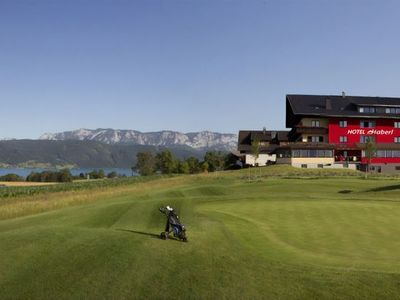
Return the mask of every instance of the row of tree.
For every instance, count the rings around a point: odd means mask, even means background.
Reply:
[[[32,172],[27,176],[26,181],[35,182],[71,182],[75,179],[97,179],[112,178],[121,177],[115,171],[109,172],[111,173],[106,174],[104,170],[100,169],[101,170],[94,170],[88,173],[80,173],[79,176],[73,176],[69,169],[63,169],[59,171],[52,171]],[[19,175],[11,174],[7,174],[13,178]],[[7,180],[10,181],[18,181],[16,180]],[[19,178],[23,180],[20,176]]]
[[[154,153],[150,151],[140,152],[137,155],[137,162],[134,168],[140,175],[145,176],[151,175],[156,173],[167,174],[192,174],[204,172],[212,172],[227,169],[235,168],[237,160],[233,155],[218,151],[210,151],[205,154],[203,162],[195,157],[191,157],[181,160],[175,157],[170,150],[165,150],[158,153]]]
[[[11,173],[9,174],[5,174],[7,175],[0,176],[0,181],[15,182],[22,181],[26,180],[23,177],[16,174]]]
[[[32,172],[27,176],[26,181],[33,182],[72,182],[73,178],[73,177],[69,169],[63,169],[59,171],[50,171],[36,172]]]

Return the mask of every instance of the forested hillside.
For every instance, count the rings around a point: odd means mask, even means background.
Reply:
[[[0,141],[0,165],[5,166],[32,166],[44,164],[54,166],[73,165],[81,167],[122,167],[129,168],[136,164],[136,153],[148,150],[156,152],[166,149],[166,147],[149,146],[139,145],[129,145],[117,144],[113,145],[92,141],[77,141],[73,140],[61,141],[35,140],[10,140],[6,141]],[[168,147],[177,158],[186,158],[192,156],[200,158],[204,155],[204,151],[200,151],[186,146],[170,146]]]

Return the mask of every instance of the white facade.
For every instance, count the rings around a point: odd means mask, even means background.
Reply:
[[[260,154],[255,162],[255,156],[247,153],[245,156],[245,162],[246,164],[254,166],[256,164],[258,164],[258,166],[263,166],[267,165],[267,163],[275,162],[276,160],[276,154],[268,155],[270,154]]]
[[[357,165],[355,164],[347,163],[335,163],[334,159],[332,158],[278,158],[277,162],[275,163],[280,164],[288,164],[294,167],[302,168],[306,167],[307,168],[322,168],[337,169],[341,169],[343,168],[355,170],[357,169]]]

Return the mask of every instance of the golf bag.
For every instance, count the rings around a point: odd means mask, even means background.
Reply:
[[[160,207],[159,211],[167,216],[167,219],[165,231],[160,234],[161,239],[168,239],[170,233],[173,233],[174,237],[186,242],[187,241],[186,232],[185,226],[181,223],[178,216],[172,208],[168,206],[164,207]]]

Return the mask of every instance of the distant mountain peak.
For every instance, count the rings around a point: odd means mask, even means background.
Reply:
[[[146,132],[146,133],[134,130],[108,129],[99,128],[97,129],[89,129],[81,128],[76,130],[56,133],[46,133],[39,137],[40,140],[89,140],[96,141],[108,144],[131,144],[155,146],[172,146],[183,145],[191,147],[195,149],[206,149],[230,151],[237,147],[237,134],[229,134],[207,131],[184,133],[174,131],[166,130],[155,132]]]

